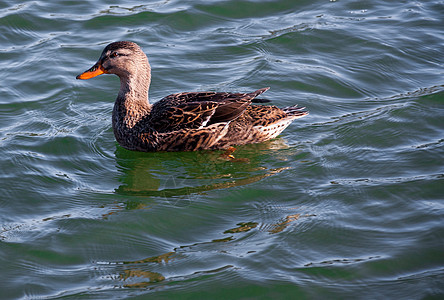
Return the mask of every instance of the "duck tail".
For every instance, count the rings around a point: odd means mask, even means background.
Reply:
[[[298,107],[297,105],[293,105],[288,107],[282,108],[282,112],[283,111],[289,116],[294,118],[294,119],[302,117],[308,115],[309,113],[308,111],[304,111],[305,107]]]

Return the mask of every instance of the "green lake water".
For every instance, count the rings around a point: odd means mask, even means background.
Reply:
[[[249,0],[193,1],[21,1],[3,0],[0,4],[0,183],[0,299],[444,299],[444,1]],[[164,153],[139,153],[125,150],[115,142],[111,126],[111,111],[120,85],[117,76],[102,76],[86,81],[75,80],[75,76],[93,65],[108,42],[128,39],[139,44],[148,55],[152,68],[151,102],[169,94],[184,91],[232,91],[245,92],[269,86],[265,97],[281,108],[295,104],[307,107],[310,115],[295,121],[277,138],[266,143],[236,147],[235,161],[222,160],[219,151]]]

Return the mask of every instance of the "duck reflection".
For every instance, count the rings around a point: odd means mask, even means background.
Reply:
[[[189,245],[184,245],[173,249],[173,251],[156,256],[134,261],[125,261],[117,264],[124,265],[124,269],[118,276],[119,280],[124,282],[123,286],[130,288],[141,288],[153,286],[163,281],[170,282],[185,278],[198,276],[202,274],[217,273],[233,267],[231,264],[220,268],[195,272],[184,276],[182,275],[179,279],[172,277],[167,279],[163,274],[152,270],[164,268],[164,266],[175,261],[188,258],[187,252],[192,252],[201,251],[209,246],[212,248],[218,244],[225,243],[229,243],[242,238],[241,234],[245,234],[253,229],[267,232],[270,234],[276,234],[281,232],[293,222],[303,217],[309,217],[315,215],[302,215],[298,213],[287,216],[274,224],[262,224],[263,226],[258,222],[251,221],[238,223],[236,227],[225,230],[222,234],[230,234],[227,238],[215,239],[209,241],[196,243]],[[247,251],[248,255],[257,251]],[[219,251],[226,252],[225,246],[224,249]]]
[[[274,168],[268,168],[263,165],[263,158],[268,155],[283,161],[289,154],[283,155],[280,150],[289,148],[282,139],[276,139],[264,143],[242,146],[235,151],[235,158],[227,158],[227,154],[221,151],[177,152],[149,153],[132,152],[119,147],[116,152],[117,168],[123,173],[119,180],[122,184],[114,192],[124,195],[160,197],[170,199],[180,198],[178,205],[185,205],[190,199],[189,195],[220,189],[246,185],[259,181],[289,168],[288,167]]]
[[[146,287],[155,283],[165,280],[165,277],[159,273],[147,271],[137,270],[124,270],[124,272],[119,276],[121,280],[125,281],[129,281],[131,279],[143,278],[143,280],[149,279],[148,280],[150,281],[145,281],[133,283],[128,283],[124,285],[124,287],[141,288]]]
[[[125,287],[129,287],[138,288],[147,287],[151,285],[165,280],[165,277],[159,273],[146,270],[142,270],[137,268],[130,268],[124,270],[119,276],[119,280],[126,282]],[[138,264],[163,263],[168,263],[174,258],[175,252],[169,252],[158,256],[150,257],[142,260],[129,262],[123,262],[123,264],[137,265]],[[132,284],[131,281],[136,281]]]
[[[131,152],[119,147],[116,152],[117,167],[121,172],[120,180],[121,185],[114,191],[118,194],[128,196],[126,203],[122,203],[121,209],[141,209],[163,199],[167,199],[171,204],[184,206],[190,203],[195,195],[214,190],[247,185],[279,173],[287,169],[286,162],[280,164],[284,167],[268,167],[279,165],[279,161],[283,162],[294,156],[299,150],[287,146],[282,138],[267,142],[239,147],[234,154],[235,158],[227,158],[224,151],[145,153]],[[210,273],[220,272],[233,267],[229,265],[210,270],[204,270],[183,276],[167,278],[163,271],[167,265],[175,264],[177,260],[187,259],[189,252],[195,252],[197,248],[202,250],[208,247],[222,248],[227,252],[226,246],[217,246],[237,242],[243,235],[255,230],[271,234],[276,234],[282,232],[293,222],[299,219],[302,215],[293,213],[280,219],[274,224],[261,224],[256,220],[248,220],[227,228],[220,232],[225,236],[193,244],[180,246],[169,252],[135,261],[124,261],[116,264],[124,267],[119,272],[118,279],[123,282],[123,287],[136,288],[152,288],[174,281]]]

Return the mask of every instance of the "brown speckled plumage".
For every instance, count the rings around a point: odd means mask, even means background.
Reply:
[[[201,92],[188,92],[169,95],[154,104],[150,104],[148,100],[148,91],[151,79],[151,70],[146,56],[139,46],[132,42],[123,41],[109,44],[103,51],[97,63],[90,69],[79,75],[76,79],[88,79],[105,73],[119,75],[121,86],[114,106],[112,121],[115,137],[119,144],[125,148],[138,151],[191,151],[209,149],[225,149],[233,145],[262,142],[275,137],[285,129],[293,120],[309,114],[301,108],[294,106],[281,109],[275,106],[253,105],[255,98],[270,88],[263,88],[251,93]]]

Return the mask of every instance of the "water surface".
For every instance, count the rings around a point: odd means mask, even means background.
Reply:
[[[442,29],[444,10],[443,1],[414,2],[410,1],[224,1],[64,1],[57,3],[38,1],[3,1],[0,5],[0,111],[1,190],[0,205],[0,288],[5,299],[41,298],[45,299],[170,298],[202,299],[379,298],[441,298],[444,294],[444,204],[443,130],[444,100],[443,71],[444,36]],[[119,40],[134,40],[148,54],[153,74],[150,96],[152,103],[171,93],[186,91],[249,91],[268,86],[272,88],[264,95],[279,107],[297,104],[307,107],[311,115],[296,121],[276,139],[265,143],[238,147],[235,161],[222,160],[218,151],[183,153],[140,153],[123,150],[115,141],[111,127],[111,111],[119,86],[117,77],[103,76],[87,81],[76,81],[74,76],[92,66],[106,44]]]

